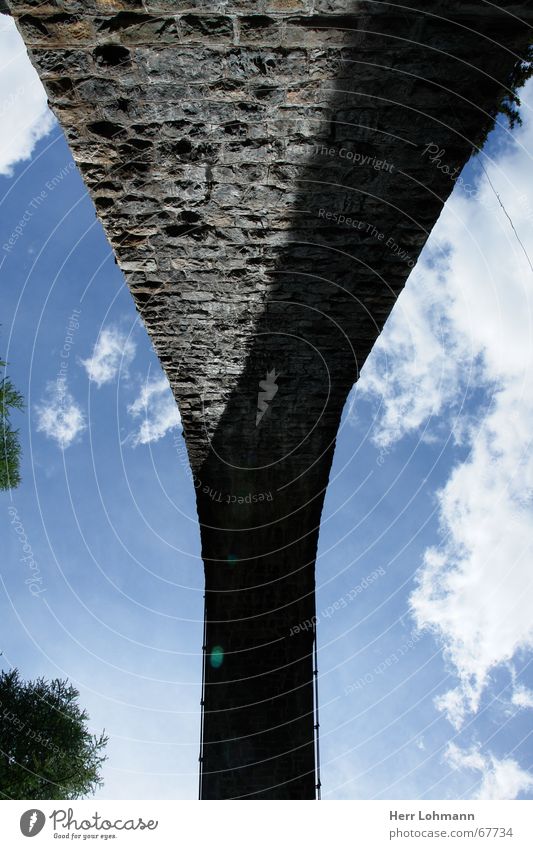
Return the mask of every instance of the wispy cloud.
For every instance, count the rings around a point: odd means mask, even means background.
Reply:
[[[512,704],[520,708],[533,708],[533,691],[522,685],[518,685],[513,692],[512,699]]]
[[[457,676],[457,686],[438,697],[436,704],[457,728],[478,708],[492,669],[509,662],[519,650],[533,648],[531,559],[533,555],[533,452],[530,448],[533,416],[533,276],[516,237],[485,176],[481,176],[476,197],[469,198],[458,188],[439,219],[430,243],[385,329],[376,350],[365,367],[356,396],[370,398],[382,407],[377,415],[374,442],[387,446],[410,433],[419,435],[432,428],[435,412],[454,437],[458,426],[470,456],[456,464],[437,498],[442,532],[439,542],[427,550],[410,603],[418,626],[433,630]],[[527,119],[527,106],[533,101],[533,86],[530,82],[524,97],[526,122],[515,134],[515,143],[484,164],[530,256],[533,252],[533,176],[528,152],[533,144],[533,122]],[[483,396],[483,406],[475,407],[468,395],[470,386]],[[467,416],[461,412],[466,401]]]
[[[490,753],[485,755],[475,746],[467,750],[462,749],[454,744],[449,744],[445,756],[448,763],[453,769],[473,771],[479,773],[479,785],[472,798],[488,800],[511,800],[533,788],[533,774],[523,770],[513,758],[498,759]]]
[[[163,376],[144,383],[138,397],[128,408],[128,412],[135,418],[144,417],[138,429],[132,436],[132,442],[134,446],[150,443],[159,440],[165,436],[167,432],[177,427],[181,427],[181,419],[178,407],[171,391],[167,378]]]
[[[441,544],[428,550],[411,603],[419,626],[429,627],[439,636],[459,678],[459,684],[436,702],[456,727],[460,727],[468,712],[476,712],[492,668],[510,661],[519,649],[533,648],[531,559],[533,554],[533,453],[530,448],[533,416],[533,279],[503,213],[489,211],[495,200],[486,179],[482,179],[478,202],[459,198],[449,206],[440,227],[453,248],[447,279],[451,297],[444,299],[449,325],[453,330],[454,350],[471,350],[471,360],[479,362],[478,385],[485,388],[488,410],[477,425],[471,424],[465,430],[471,455],[455,467],[438,497],[443,537]],[[508,211],[532,256],[533,236],[526,199],[533,196],[533,181],[527,155],[518,146],[488,169],[493,182],[500,185],[505,173],[511,184],[503,194]],[[517,138],[528,150],[533,140],[533,128],[530,124]]]
[[[0,120],[2,124],[2,133],[0,143],[0,174],[11,177],[15,163],[30,159],[37,142],[51,131],[55,123],[54,117],[47,105],[47,96],[36,72],[28,60],[26,48],[11,17],[0,14]]]
[[[355,422],[358,402],[363,397],[379,403],[379,411],[372,434],[372,442],[381,447],[388,447],[408,433],[430,428],[446,407],[456,406],[460,397],[459,390],[468,374],[468,352],[464,346],[464,340],[455,333],[448,317],[442,308],[443,299],[449,297],[447,282],[448,267],[447,250],[436,249],[437,262],[423,262],[417,267],[400,299],[362,372],[361,377],[352,394],[350,416]]]
[[[37,431],[44,432],[47,437],[56,441],[60,448],[64,450],[70,446],[86,427],[84,417],[81,409],[72,396],[66,389],[52,382],[47,385],[46,393],[40,403],[36,405],[37,425]]]
[[[471,439],[471,458],[456,466],[438,498],[442,523],[447,541],[426,551],[417,589],[411,599],[418,625],[431,628],[441,639],[459,677],[459,685],[436,702],[456,728],[461,726],[468,712],[476,712],[491,669],[498,665],[510,661],[519,649],[533,647],[533,632],[530,565],[533,552],[533,507],[531,499],[533,464],[528,447],[530,435],[522,431],[533,419],[533,400],[524,399],[518,386],[512,383],[508,388],[494,393],[492,409]]]
[[[119,329],[112,326],[103,329],[100,333],[95,344],[92,356],[82,361],[90,380],[96,383],[98,387],[114,380],[119,372],[126,373],[135,355],[136,347],[132,339]]]

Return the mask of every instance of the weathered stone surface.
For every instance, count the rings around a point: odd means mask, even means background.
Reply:
[[[490,127],[515,64],[528,42],[533,11],[527,2],[504,2],[500,8],[477,0],[403,4],[338,0],[222,0],[218,2],[12,1],[10,5],[59,118],[180,406],[188,455],[194,473],[206,575],[206,655],[202,765],[202,797],[313,798],[315,789],[312,671],[313,631],[299,626],[314,616],[314,566],[321,510],[342,406],[454,184],[452,179]],[[440,168],[426,153],[431,143],[440,151]]]

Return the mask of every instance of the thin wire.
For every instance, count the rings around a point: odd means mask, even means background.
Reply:
[[[490,178],[490,177],[481,160],[480,159],[480,164],[489,184],[510,224],[513,231],[525,255],[532,273],[533,271],[533,265],[524,245],[521,240],[510,216],[501,200],[500,196],[494,187]]]
[[[479,163],[483,172],[487,179],[489,185],[509,222],[517,240],[523,251],[531,270],[533,271],[533,265],[527,252],[525,247],[520,238],[512,220],[492,182],[488,173],[483,164],[481,156],[484,152],[483,148],[485,143],[485,141],[480,149],[476,147],[479,154]],[[452,113],[455,117],[465,139],[468,138],[462,121],[455,110],[455,106],[452,99],[450,103]],[[498,125],[497,116],[494,118],[493,129]]]
[[[204,595],[204,624],[202,648],[202,678],[201,699],[200,703],[201,709],[200,736],[199,769],[199,784],[198,799],[202,800],[203,782],[203,763],[204,733],[205,690],[206,653],[207,649],[206,641],[207,637],[207,609],[206,600],[207,592]]]
[[[317,800],[321,800],[321,788],[320,765],[319,730],[320,725],[319,720],[318,682],[318,667],[317,642],[316,621],[313,625],[314,651],[314,668],[313,672],[314,678],[314,709],[315,721],[314,725],[315,735],[316,765],[316,780]]]

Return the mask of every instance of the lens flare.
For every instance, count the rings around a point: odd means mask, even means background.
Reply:
[[[216,669],[220,668],[223,662],[224,658],[224,649],[218,645],[213,647],[210,653],[210,665]]]

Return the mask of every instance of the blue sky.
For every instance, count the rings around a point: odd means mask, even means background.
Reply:
[[[524,126],[511,135],[503,128],[494,132],[483,154],[468,165],[346,406],[325,506],[317,565],[323,798],[533,798],[531,711],[533,703],[532,647],[533,463],[529,444],[533,414],[533,271],[481,167],[482,162],[529,256],[533,256],[532,87],[524,95]],[[9,375],[27,399],[27,412],[16,416],[23,445],[23,482],[16,491],[0,494],[3,668],[18,666],[24,678],[66,676],[78,686],[96,732],[105,727],[111,738],[100,798],[197,798],[203,578],[193,491],[185,461],[177,408],[61,132],[46,108],[46,99],[10,20],[0,17],[0,270],[1,302],[0,355],[9,360]],[[28,569],[18,537],[24,531],[39,571]]]

